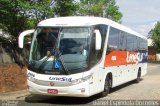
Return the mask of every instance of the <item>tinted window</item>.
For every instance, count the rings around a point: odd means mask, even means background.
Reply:
[[[111,27],[110,30],[109,36],[108,39],[108,48],[107,46],[108,50],[106,51],[110,52],[108,51],[119,50],[126,50],[126,46],[127,40],[126,41],[127,37],[127,33],[124,32],[117,29]]]
[[[133,36],[132,37],[129,33],[127,36],[127,51],[132,51],[133,49],[134,40],[132,39],[134,39]]]
[[[126,39],[127,35],[126,37],[127,34],[124,32],[122,30],[119,36],[119,50],[126,50]]]
[[[109,51],[118,50],[119,45],[120,31],[116,29],[111,27],[110,30],[108,40],[108,48],[107,46],[108,50]],[[121,41],[122,41],[122,40],[121,39]]]
[[[147,49],[147,44],[145,40],[136,36],[123,31],[121,31],[115,28],[111,27],[110,30],[108,40],[107,53],[109,53],[109,51],[118,50],[122,50],[126,51],[124,50],[131,51],[137,51],[139,49]]]
[[[141,38],[140,39],[140,49],[143,50],[147,50],[148,45],[147,47],[147,41]]]

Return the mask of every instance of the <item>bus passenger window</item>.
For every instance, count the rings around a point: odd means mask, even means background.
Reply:
[[[114,50],[118,50],[119,46],[119,39],[120,31],[116,29],[111,27],[110,29],[108,41],[107,50],[106,54],[110,54],[109,53]]]

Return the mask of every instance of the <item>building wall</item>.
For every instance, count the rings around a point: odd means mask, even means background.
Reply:
[[[0,93],[7,92],[11,92],[21,90],[27,89],[27,82],[26,67],[21,67],[16,64],[0,64]]]
[[[156,50],[152,47],[148,47],[148,62],[155,62],[156,60]]]
[[[148,62],[160,62],[160,48],[158,51],[154,48],[152,39],[148,39]]]

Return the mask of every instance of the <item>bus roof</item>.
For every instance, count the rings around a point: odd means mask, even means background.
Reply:
[[[60,27],[75,26],[90,26],[100,24],[110,25],[111,26],[121,30],[127,32],[131,34],[133,34],[147,40],[148,39],[144,36],[132,30],[131,29],[120,24],[106,18],[98,17],[81,16],[80,16],[71,16],[67,17],[59,17],[47,19],[40,22],[39,22],[38,26],[55,27]]]

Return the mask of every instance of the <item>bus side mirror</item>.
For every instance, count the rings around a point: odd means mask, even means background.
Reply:
[[[101,48],[101,44],[102,40],[101,35],[99,30],[96,30],[94,31],[95,35],[95,48],[96,50],[100,50]]]
[[[24,44],[24,38],[25,36],[31,34],[32,32],[33,34],[35,30],[33,29],[29,30],[27,30],[22,32],[19,36],[18,41],[19,48],[23,48]]]

